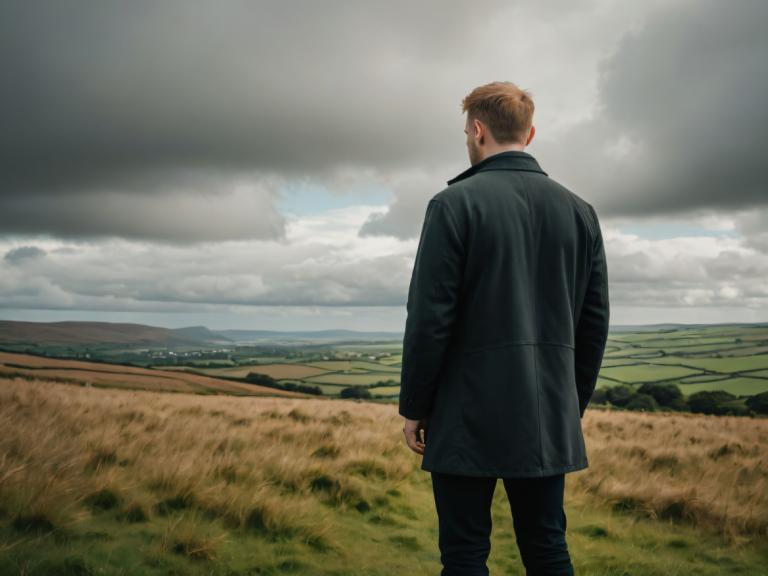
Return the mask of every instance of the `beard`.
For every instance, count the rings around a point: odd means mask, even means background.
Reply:
[[[474,165],[481,161],[481,153],[473,139],[469,143],[468,149],[469,157],[471,165]]]

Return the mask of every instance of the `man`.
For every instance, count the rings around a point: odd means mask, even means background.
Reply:
[[[423,457],[421,468],[431,473],[439,526],[442,576],[488,574],[486,561],[490,552],[491,504],[497,479],[502,477],[508,497],[518,546],[528,575],[574,574],[565,538],[564,475],[589,466],[580,422],[596,384],[608,334],[609,302],[607,267],[600,224],[593,206],[552,179],[524,149],[534,137],[532,96],[511,82],[494,82],[474,89],[463,101],[470,166],[429,200],[410,283],[403,350],[399,414],[405,417],[404,432],[408,446]]]

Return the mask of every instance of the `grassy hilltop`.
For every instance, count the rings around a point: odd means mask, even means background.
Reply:
[[[318,398],[216,396],[79,386],[6,374],[0,380],[0,574],[227,574],[355,575],[438,574],[437,526],[429,476],[419,469],[420,457],[406,449],[395,405]],[[759,418],[589,410],[584,419],[590,468],[565,476],[569,544],[578,574],[612,575],[765,574],[768,563],[768,420]],[[489,562],[492,574],[525,574],[515,545],[507,499],[500,483],[495,494],[493,546]]]

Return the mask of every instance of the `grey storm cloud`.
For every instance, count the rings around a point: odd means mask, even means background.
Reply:
[[[539,130],[528,151],[534,154],[548,173],[594,204],[603,217],[642,217],[706,211],[733,211],[768,205],[768,183],[763,172],[768,149],[768,39],[763,26],[768,20],[768,1],[742,0],[726,3],[715,0],[691,2],[670,2],[656,10],[650,10],[641,25],[627,31],[613,49],[598,59],[596,88],[597,104],[593,115],[549,139],[539,120],[547,112],[545,98],[534,92],[537,108],[534,122]],[[433,188],[414,195],[413,186],[399,188],[387,214],[374,216],[361,227],[361,235],[390,234],[403,238],[417,236],[428,197],[438,191],[453,174],[446,171],[433,179]]]
[[[335,190],[339,172],[357,172],[390,185],[395,197],[387,214],[375,216],[359,230],[364,235],[417,236],[427,198],[466,165],[459,102],[470,87],[493,79],[512,79],[534,90],[540,131],[531,149],[548,172],[596,204],[603,214],[632,216],[711,208],[741,208],[766,202],[760,164],[767,150],[768,40],[760,25],[768,19],[768,3],[753,0],[645,3],[480,1],[378,2],[182,1],[8,0],[0,4],[0,66],[5,86],[0,92],[0,235],[47,233],[68,238],[110,236],[178,242],[281,238],[286,224],[276,205],[281,182],[310,178]],[[589,72],[600,57],[593,116],[575,123],[591,90]],[[638,18],[646,21],[629,34]],[[568,129],[551,129],[564,121]]]
[[[734,210],[767,205],[768,184],[763,171],[768,149],[768,39],[764,25],[768,20],[768,3],[758,0],[740,0],[728,3],[708,0],[673,4],[668,9],[652,14],[642,28],[627,35],[614,53],[601,64],[598,88],[600,111],[594,119],[574,127],[562,141],[545,145],[540,156],[578,190],[588,191],[605,215],[635,216],[680,213],[696,210]],[[570,159],[564,159],[565,151],[570,151]]]
[[[13,263],[17,263],[25,260],[43,257],[46,253],[46,251],[36,246],[20,246],[20,247],[9,250],[4,254],[4,260]]]
[[[246,1],[188,2],[183,0],[120,2],[97,0],[52,1],[14,0],[0,4],[0,67],[6,88],[0,91],[3,129],[0,133],[0,228],[5,234],[48,232],[64,237],[117,235],[127,237],[177,241],[280,237],[284,224],[274,205],[274,195],[259,189],[253,225],[201,218],[204,203],[186,200],[193,205],[167,218],[189,220],[175,224],[152,214],[168,204],[158,198],[172,191],[232,188],[237,180],[329,175],[340,169],[359,166],[379,169],[441,157],[442,132],[450,130],[440,118],[457,106],[453,98],[428,107],[416,105],[418,94],[438,90],[467,56],[465,48],[473,31],[482,28],[483,19],[468,16],[487,13],[493,2],[385,3]],[[221,194],[218,200],[232,205],[225,212],[238,211],[237,199]],[[123,198],[103,202],[104,192]]]

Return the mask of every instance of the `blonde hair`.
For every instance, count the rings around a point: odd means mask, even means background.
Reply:
[[[468,118],[477,118],[486,125],[497,142],[502,143],[524,142],[532,124],[532,120],[535,106],[530,93],[526,90],[520,89],[515,83],[497,81],[477,87],[462,100],[462,111],[468,113]]]

